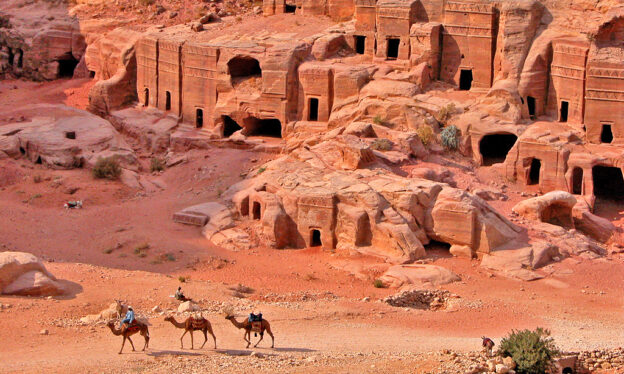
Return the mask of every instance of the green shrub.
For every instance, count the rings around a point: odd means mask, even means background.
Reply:
[[[267,168],[264,166],[263,166],[259,168],[257,174],[260,174],[264,172],[264,170],[265,172]]]
[[[165,166],[164,161],[158,158],[152,158],[151,161],[150,168],[151,172],[162,171],[164,170]]]
[[[385,288],[384,284],[383,283],[380,279],[375,279],[373,283],[374,287],[377,288]]]
[[[440,123],[444,124],[448,123],[447,122],[452,116],[456,111],[456,107],[454,103],[449,103],[438,111],[436,118]]]
[[[384,151],[388,151],[392,149],[393,145],[393,144],[389,139],[383,138],[378,138],[380,139],[375,139],[371,145],[371,148],[375,150]]]
[[[516,372],[520,374],[535,374],[546,373],[552,362],[552,360],[559,352],[549,331],[538,327],[535,331],[526,330],[518,331],[514,330],[505,338],[501,342],[499,352],[503,357],[511,357],[517,365]]]
[[[98,179],[105,179],[114,180],[118,179],[121,174],[121,167],[118,160],[115,156],[104,158],[99,158],[96,163],[92,171],[94,177]]]
[[[33,182],[36,183],[40,183],[42,181],[42,177],[40,175],[37,175],[33,176]]]
[[[179,276],[178,278],[179,282],[184,283],[186,283],[187,279],[188,281],[187,277],[183,276]]]
[[[433,129],[428,125],[425,125],[420,127],[416,130],[416,134],[425,146],[429,145],[432,141],[434,137]]]
[[[454,150],[459,147],[459,143],[460,131],[456,126],[452,125],[451,126],[445,127],[442,131],[440,135],[441,141],[444,148],[448,150]]]

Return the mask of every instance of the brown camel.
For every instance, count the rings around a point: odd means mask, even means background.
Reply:
[[[248,343],[247,348],[251,345],[251,340],[252,324],[247,318],[241,323],[237,321],[233,315],[226,315],[226,319],[230,320],[236,328],[245,330],[244,336],[244,340]],[[260,333],[260,338],[258,342],[253,347],[257,347],[259,343],[263,340],[263,336],[265,331],[271,336],[272,340],[272,344],[271,348],[274,348],[274,337],[271,331],[270,325],[268,321],[264,319],[262,319],[259,331],[254,331]]]
[[[183,349],[183,338],[187,332],[190,332],[191,340],[191,349],[193,349],[194,342],[193,341],[193,332],[199,330],[203,332],[205,340],[200,349],[203,348],[207,341],[207,333],[211,333],[209,334],[212,335],[214,342],[214,348],[217,348],[216,338],[213,332],[210,322],[206,319],[202,317],[198,318],[189,317],[183,322],[177,322],[173,316],[169,316],[165,318],[165,321],[171,322],[175,327],[180,328],[185,330],[180,339],[181,343],[181,349]]]
[[[121,335],[123,336],[123,340],[121,348],[118,354],[121,354],[125,344],[126,338],[130,343],[134,352],[136,350],[130,337],[135,334],[138,333],[143,336],[145,340],[145,344],[143,348],[143,352],[148,347],[150,338],[149,333],[148,326],[145,324],[136,320],[131,326],[124,326],[121,330],[116,328],[114,321],[109,321],[107,325],[111,330],[113,334],[117,336]]]

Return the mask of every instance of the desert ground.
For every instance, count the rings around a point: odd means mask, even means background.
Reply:
[[[71,289],[70,295],[44,298],[0,295],[1,372],[225,372],[316,372],[355,373],[370,372],[453,373],[453,356],[443,353],[479,351],[483,334],[498,341],[513,329],[544,327],[550,329],[559,347],[571,351],[621,347],[624,342],[621,332],[624,260],[617,252],[599,259],[569,258],[539,270],[548,277],[528,283],[499,276],[479,266],[478,260],[451,257],[444,248],[429,247],[422,263],[441,265],[461,276],[461,281],[440,287],[458,296],[461,302],[451,309],[435,311],[393,307],[378,301],[396,291],[373,287],[376,259],[319,249],[285,250],[258,247],[236,252],[215,247],[199,235],[199,228],[173,223],[171,214],[187,206],[213,199],[245,173],[276,155],[228,148],[189,151],[187,162],[157,174],[165,188],[154,192],[136,191],[118,182],[94,180],[88,170],[51,170],[26,160],[0,160],[1,250],[30,252],[44,260],[46,267]],[[85,107],[90,80],[65,80],[43,83],[0,81],[0,114],[30,101],[33,95],[43,102]],[[84,325],[79,318],[101,311],[117,298],[133,306],[140,316],[149,317],[151,342],[148,350],[117,354],[122,338],[112,335],[104,324]],[[171,297],[178,285],[201,305],[217,336],[218,349],[212,349],[210,339],[203,350],[197,349],[200,334],[195,333],[195,350],[179,348],[180,331],[163,321],[164,315],[151,309],[176,310],[178,303]],[[226,305],[235,308],[240,319],[259,309],[270,322],[275,336],[274,350],[267,336],[258,348],[246,349],[241,333],[221,313]],[[504,212],[520,200],[521,186],[508,185],[510,200],[496,204]],[[458,185],[491,180],[487,168],[480,168],[474,178],[457,179]],[[65,210],[62,205],[69,200],[84,200],[83,210]],[[147,163],[151,155],[136,145],[142,163]],[[139,258],[134,249],[148,243],[147,255]],[[142,337],[133,339],[137,348],[142,347]],[[241,295],[240,284],[249,288]]]

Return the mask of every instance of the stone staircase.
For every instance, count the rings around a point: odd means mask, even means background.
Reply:
[[[199,129],[192,125],[187,123],[180,123],[178,126],[177,131],[184,133],[189,137],[195,138],[199,138],[207,140],[211,139],[212,133],[209,129],[205,128],[199,128]]]

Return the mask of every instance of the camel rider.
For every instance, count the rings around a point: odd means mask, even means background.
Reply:
[[[181,287],[178,287],[178,288],[175,294],[175,298],[178,300],[182,301],[186,300],[186,298],[182,292]]]
[[[120,326],[120,330],[124,324],[128,324],[126,325],[129,326],[134,322],[135,318],[133,309],[130,305],[124,319],[121,321]]]
[[[262,321],[262,313],[254,314],[252,311],[249,316],[249,322],[258,322]]]

